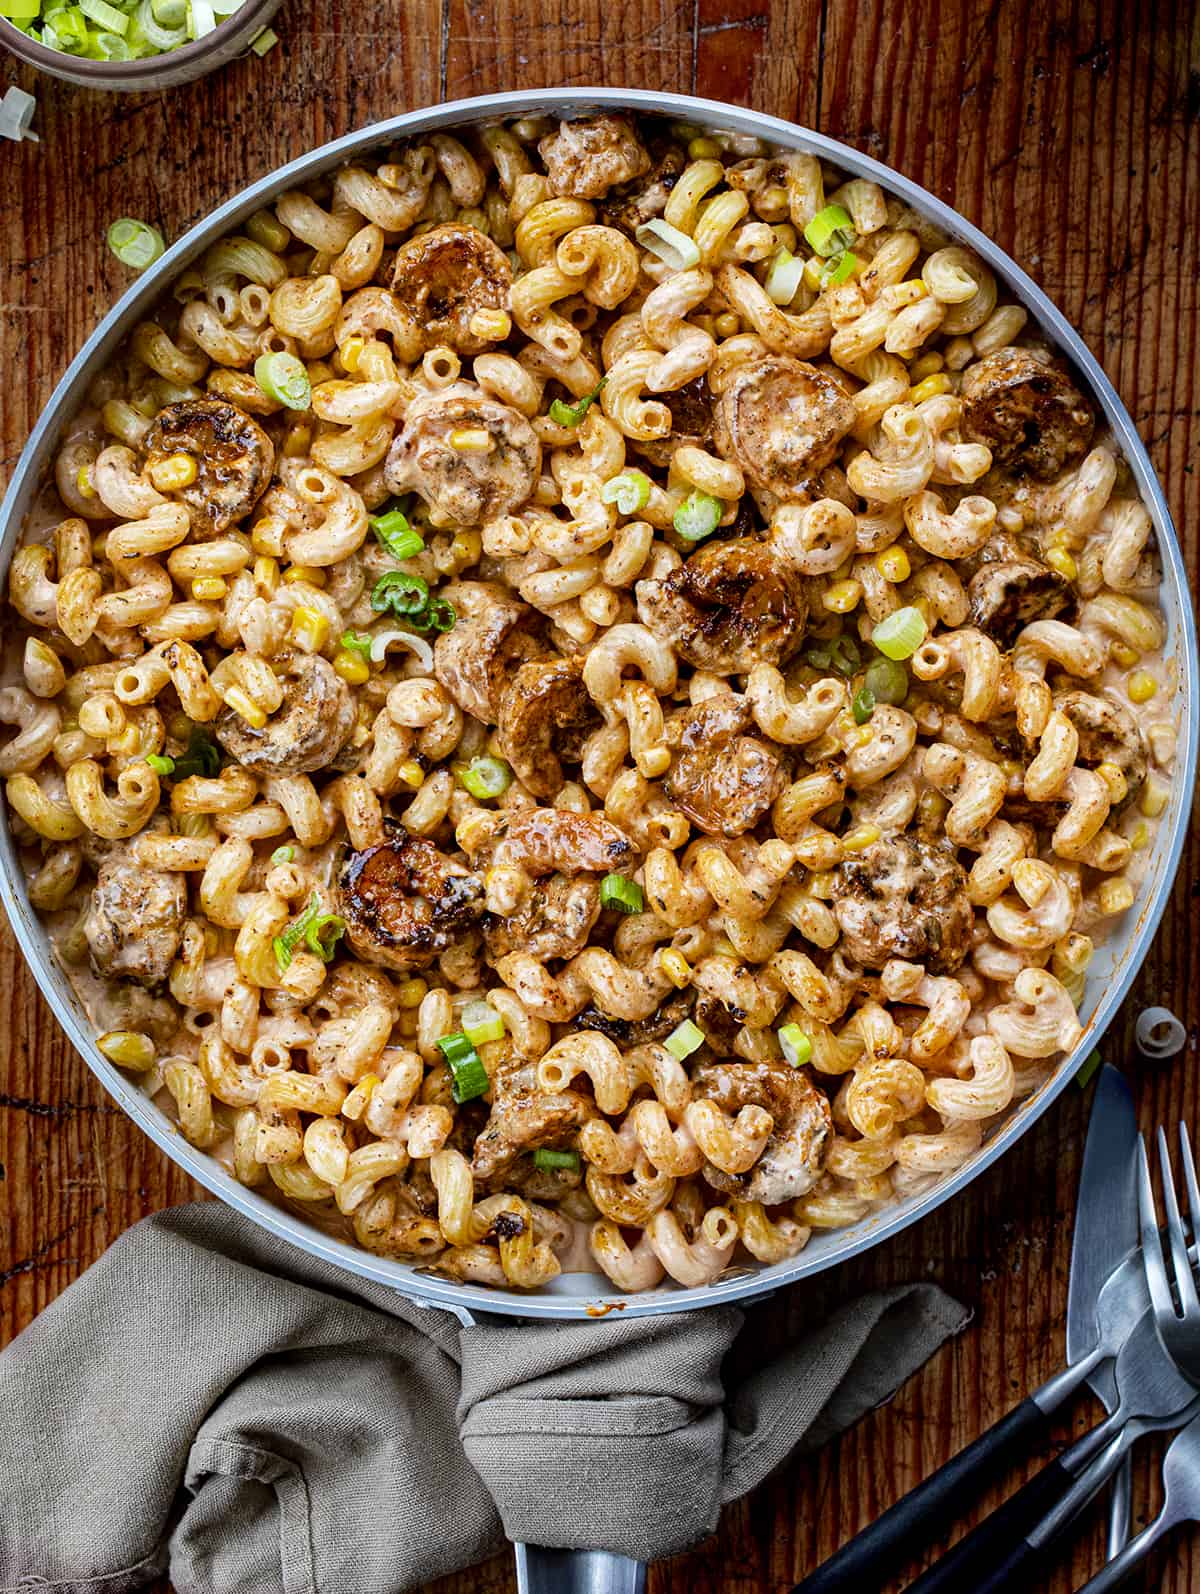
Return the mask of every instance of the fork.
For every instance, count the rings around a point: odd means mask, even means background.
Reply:
[[[1161,1125],[1156,1132],[1167,1221],[1166,1225],[1174,1278],[1174,1294],[1163,1251],[1144,1138],[1139,1137],[1138,1197],[1140,1233],[1146,1279],[1157,1331],[1164,1349],[1189,1381],[1200,1388],[1200,1302],[1175,1188],[1174,1173],[1165,1132]],[[1200,1220],[1200,1189],[1187,1125],[1179,1123],[1180,1150],[1192,1229],[1195,1234]]]
[[[1165,1497],[1163,1509],[1155,1521],[1128,1543],[1116,1557],[1080,1590],[1078,1594],[1107,1594],[1125,1580],[1132,1570],[1173,1527],[1182,1522],[1200,1520],[1200,1417],[1194,1419],[1175,1436],[1165,1455],[1163,1466]]]

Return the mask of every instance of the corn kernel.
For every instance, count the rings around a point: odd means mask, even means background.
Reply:
[[[864,824],[851,831],[841,838],[842,847],[844,851],[851,852],[862,850],[868,847],[880,839],[882,833],[880,827],[874,824]]]
[[[1136,670],[1128,677],[1127,692],[1129,699],[1136,704],[1142,704],[1151,700],[1158,692],[1158,682],[1150,672],[1145,670]]]
[[[363,1076],[345,1098],[341,1110],[342,1116],[352,1121],[357,1121],[365,1110],[375,1090],[381,1082],[378,1075],[370,1073]]]
[[[226,688],[223,701],[254,729],[262,729],[267,723],[267,714],[242,688],[235,685]]]
[[[113,1031],[101,1035],[97,1041],[98,1048],[109,1061],[122,1067],[144,1072],[153,1066],[156,1056],[155,1046],[148,1036],[130,1031]]]
[[[482,534],[477,531],[460,531],[453,537],[450,550],[454,563],[455,572],[477,563],[482,553]]]
[[[721,154],[721,146],[716,140],[705,136],[699,136],[690,140],[687,147],[689,159],[694,160],[712,160],[719,159]]]
[[[228,584],[222,577],[212,577],[198,578],[192,582],[191,590],[192,596],[195,600],[205,602],[222,600],[228,593]]]
[[[944,360],[940,354],[932,351],[921,356],[913,362],[909,368],[910,381],[915,387],[927,377],[942,371],[944,364]]]
[[[193,484],[198,474],[196,461],[190,454],[180,452],[151,466],[147,472],[153,485],[162,492],[177,491]]]
[[[1030,908],[1036,908],[1043,899],[1049,889],[1049,882],[1044,873],[1036,864],[1034,860],[1022,858],[1013,864],[1012,873],[1013,882],[1023,899]]]
[[[1154,775],[1150,775],[1144,783],[1139,802],[1140,812],[1148,818],[1157,818],[1165,811],[1168,801],[1168,789]]]
[[[308,455],[312,440],[312,434],[311,427],[306,424],[300,424],[292,427],[288,432],[283,444],[282,452],[286,458],[302,458]]]
[[[293,613],[290,628],[290,634],[293,640],[308,653],[317,653],[323,648],[328,638],[330,628],[327,618],[317,610],[306,606],[298,606]]]
[[[1134,888],[1124,876],[1104,881],[1098,890],[1097,897],[1102,912],[1107,915],[1119,914],[1127,911],[1134,901]]]
[[[927,788],[918,799],[918,810],[921,822],[926,827],[935,828],[941,825],[950,806],[949,800],[939,792]]]
[[[282,539],[283,525],[277,518],[269,517],[254,524],[251,529],[250,536],[251,548],[258,555],[276,557],[282,552]]]
[[[1078,565],[1072,554],[1062,547],[1054,547],[1046,550],[1045,555],[1045,563],[1069,581],[1077,580],[1078,575]]]
[[[908,579],[911,573],[911,563],[906,551],[902,547],[893,546],[881,551],[876,557],[876,566],[882,576],[891,583],[898,584]]]
[[[429,989],[427,983],[423,978],[414,977],[404,981],[398,986],[396,995],[399,1006],[403,1009],[409,1009],[418,1007]]]
[[[289,584],[301,583],[320,588],[325,587],[327,578],[325,570],[317,567],[298,565],[293,565],[283,574],[283,580]]]
[[[340,359],[344,370],[349,374],[353,374],[357,371],[362,352],[366,345],[366,340],[359,336],[351,336],[339,348]]]
[[[811,874],[808,881],[807,890],[809,895],[819,900],[832,900],[834,885],[834,876],[832,871],[819,871]]]
[[[1137,664],[1140,658],[1138,651],[1127,644],[1119,642],[1113,642],[1110,647],[1109,654],[1113,662],[1120,668],[1130,669]]]
[[[737,335],[741,329],[741,318],[736,312],[728,311],[717,315],[714,320],[714,330],[717,336],[723,338]]]
[[[905,304],[915,302],[927,296],[929,291],[925,282],[920,278],[908,279],[898,284],[898,294],[903,296]]]
[[[663,973],[677,989],[684,989],[690,984],[692,976],[691,966],[683,953],[675,948],[665,948],[660,951],[658,961]]]
[[[1115,804],[1121,802],[1127,794],[1128,784],[1125,774],[1117,764],[1109,761],[1104,761],[1097,766],[1097,772],[1108,786],[1111,800]]]
[[[485,427],[459,428],[452,431],[449,436],[450,447],[458,453],[486,453],[492,449],[492,437]]]
[[[872,738],[873,733],[868,725],[852,726],[842,738],[844,748],[848,751],[854,748],[864,747]]]
[[[362,685],[370,678],[370,669],[366,660],[356,653],[346,650],[339,650],[333,661],[333,668],[339,677],[351,685]]]
[[[473,313],[468,324],[468,329],[473,337],[486,341],[502,342],[510,336],[512,325],[511,318],[506,310],[495,308],[481,308]]]
[[[260,557],[255,560],[253,574],[256,588],[260,596],[270,597],[274,595],[278,589],[280,580],[280,571],[278,561],[270,557]]]
[[[91,500],[98,496],[96,488],[92,485],[91,476],[91,466],[86,464],[79,468],[76,477],[76,489],[85,500]]]
[[[825,608],[836,613],[849,613],[857,606],[862,597],[863,589],[859,581],[852,579],[844,579],[832,583],[822,595],[822,603]]]
[[[910,390],[910,403],[919,404],[929,399],[949,392],[952,386],[949,376],[944,372],[936,372],[924,378]]]
[[[1131,848],[1136,851],[1144,850],[1150,841],[1150,828],[1144,821],[1139,821],[1131,832],[1129,839]]]
[[[425,776],[425,772],[421,764],[416,759],[410,759],[401,763],[397,769],[397,775],[402,782],[413,789],[418,789],[423,783]]]

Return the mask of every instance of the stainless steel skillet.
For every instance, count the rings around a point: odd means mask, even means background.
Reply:
[[[571,116],[606,107],[660,115],[701,127],[736,131],[828,158],[844,171],[874,179],[979,254],[1046,337],[1069,358],[1088,385],[1127,461],[1154,522],[1164,568],[1162,598],[1174,679],[1171,693],[1158,700],[1179,724],[1179,748],[1170,809],[1158,829],[1138,911],[1098,955],[1089,982],[1084,1040],[1037,1095],[1025,1102],[964,1167],[929,1192],[851,1227],[819,1235],[796,1258],[693,1289],[663,1288],[626,1298],[591,1275],[570,1275],[537,1294],[516,1296],[428,1276],[408,1264],[376,1257],[327,1237],[298,1217],[238,1184],[203,1153],[192,1148],[151,1101],[97,1051],[86,1016],[53,958],[46,935],[27,897],[9,833],[0,826],[0,893],[22,950],[64,1030],[115,1099],[169,1156],[206,1187],[279,1237],[354,1273],[388,1284],[411,1298],[464,1313],[484,1311],[543,1318],[577,1318],[602,1314],[617,1304],[630,1315],[678,1311],[763,1295],[882,1243],[956,1194],[1013,1143],[1065,1088],[1126,995],[1162,914],[1183,845],[1197,767],[1197,640],[1184,563],[1160,487],[1128,414],[1086,346],[1041,291],[999,248],[943,203],[896,172],[829,138],[751,111],[691,97],[612,89],[553,89],[478,98],[407,113],[332,142],[250,185],[191,230],[128,290],[84,346],[61,380],[16,467],[0,511],[0,570],[8,566],[24,518],[52,463],[56,441],[98,372],[138,321],[145,317],[181,270],[255,210],[354,157],[430,130],[468,127],[499,118],[544,112]]]

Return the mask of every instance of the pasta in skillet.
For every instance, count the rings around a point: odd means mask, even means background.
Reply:
[[[712,1281],[733,1264],[794,1256],[815,1230],[854,1223],[955,1169],[1083,1036],[1077,1013],[1094,945],[1132,905],[1174,754],[1152,522],[1087,398],[977,259],[871,183],[755,140],[609,116],[488,126],[467,142],[440,133],[281,199],[207,253],[107,371],[59,452],[52,492],[10,567],[22,668],[0,692],[0,767],[34,902],[98,1025],[103,1055],[141,1078],[195,1146],[359,1245],[467,1280],[531,1290],[589,1256],[621,1291]]]

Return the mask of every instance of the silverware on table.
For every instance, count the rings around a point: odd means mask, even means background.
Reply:
[[[793,1590],[793,1594],[858,1594],[893,1573],[904,1552],[943,1534],[946,1522],[1027,1449],[1056,1409],[1114,1358],[1149,1304],[1141,1262],[1136,1252],[1136,1212],[1133,1174],[1136,1127],[1129,1091],[1115,1068],[1102,1068],[1090,1124],[1079,1193],[1077,1222],[1085,1219],[1090,1238],[1074,1250],[1070,1307],[1075,1323],[1071,1363],[844,1546]],[[951,1588],[959,1562],[987,1561],[1019,1539],[1072,1483],[1071,1473],[1047,1468],[933,1569],[930,1588]],[[1073,1272],[1077,1265],[1083,1270],[1078,1283]]]
[[[1144,1140],[1138,1140],[1138,1198],[1142,1251],[1147,1284],[1159,1336],[1166,1351],[1192,1383],[1200,1386],[1200,1304],[1175,1188],[1174,1175],[1165,1132],[1160,1125],[1157,1138],[1173,1276],[1169,1277],[1163,1253]],[[1200,1215],[1200,1195],[1188,1129],[1180,1122],[1179,1136],[1193,1235]]]
[[[1136,1166],[1137,1128],[1133,1099],[1126,1081],[1118,1069],[1106,1064],[1099,1071],[1084,1151],[1071,1252],[1066,1329],[1066,1352],[1069,1365],[1081,1360],[1097,1338],[1096,1309],[1101,1287],[1120,1261],[1137,1246]],[[1110,1559],[1118,1553],[1129,1536],[1131,1466],[1125,1461],[1113,1479],[1109,1514],[1107,1552]],[[1114,1368],[1106,1361],[1087,1376],[1088,1384],[1108,1413],[1115,1409],[1117,1398]]]
[[[1107,1594],[1123,1582],[1137,1564],[1179,1523],[1200,1520],[1200,1416],[1197,1416],[1175,1436],[1165,1455],[1163,1467],[1165,1499],[1163,1508],[1156,1520],[1139,1534],[1095,1577],[1078,1594]]]

